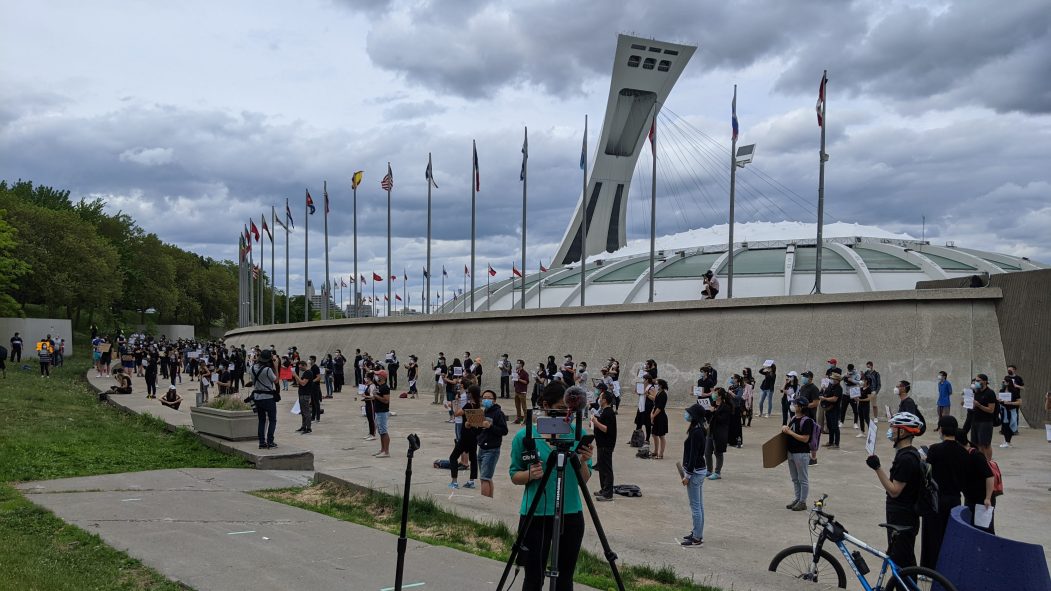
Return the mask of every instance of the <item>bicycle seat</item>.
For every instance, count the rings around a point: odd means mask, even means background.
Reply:
[[[882,523],[878,526],[888,529],[891,533],[892,537],[893,536],[913,530],[913,526],[909,526],[897,525],[885,523]]]

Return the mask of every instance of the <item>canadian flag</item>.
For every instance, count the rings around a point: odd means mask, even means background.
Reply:
[[[467,266],[465,264],[464,271],[465,276],[470,276],[470,272]]]
[[[488,272],[490,276],[494,276],[494,278],[497,274],[497,273],[489,263],[488,268]]]
[[[395,297],[396,301],[403,301],[401,296],[397,294],[395,294]]]
[[[548,271],[549,269],[544,266],[541,261],[541,263],[539,265],[540,272],[543,273]]]
[[[373,275],[373,281],[377,282],[381,282],[383,280],[382,276],[374,272]]]
[[[384,298],[383,298],[385,302],[389,301],[389,300],[388,296],[384,295]]]
[[[522,273],[518,270],[516,264],[513,263],[513,275],[521,278],[522,277]]]

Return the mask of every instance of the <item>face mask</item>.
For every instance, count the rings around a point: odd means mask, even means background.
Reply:
[[[492,407],[494,402],[493,400],[487,399],[483,399],[482,404],[483,408],[488,409]]]
[[[798,412],[799,408],[797,405],[793,404],[794,405],[790,405],[790,409],[792,413],[794,413]]]
[[[894,442],[894,429],[892,428],[888,428],[886,432],[886,437],[889,441]]]
[[[945,380],[946,378],[943,376],[939,375],[937,378],[938,381],[941,382]]]
[[[834,365],[830,363],[828,364],[827,365],[827,369],[830,369],[834,367]]]
[[[979,382],[976,381],[972,383],[972,389],[976,390],[980,390],[981,388],[981,386]]]
[[[690,422],[692,422],[692,418],[689,412],[684,412],[684,420],[689,423]]]
[[[896,387],[893,390],[894,395],[896,396],[900,395],[900,388]]]
[[[804,376],[804,377],[801,378],[801,383],[804,385],[806,385],[810,383],[810,378]]]
[[[714,394],[714,393],[710,395],[710,400],[713,404],[714,403],[716,402],[718,398],[717,394]]]

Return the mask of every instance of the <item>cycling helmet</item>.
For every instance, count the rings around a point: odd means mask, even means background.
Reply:
[[[890,419],[889,424],[892,428],[901,428],[907,432],[919,435],[924,426],[923,421],[914,414],[906,412],[899,412]]]

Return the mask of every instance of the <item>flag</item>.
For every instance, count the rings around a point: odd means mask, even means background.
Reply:
[[[438,186],[434,180],[432,170],[432,164],[429,158],[425,173],[425,178],[428,182],[431,185],[435,188],[438,188]]]
[[[246,252],[245,245],[245,241],[244,236],[239,233],[239,256],[242,261],[245,257]]]
[[[391,276],[390,277],[391,281],[397,281],[398,277],[399,276],[393,275]]]
[[[246,252],[250,253],[252,249],[252,240],[250,232],[246,224],[244,228],[244,236],[246,244]]]
[[[819,93],[816,105],[817,120],[819,127],[823,127],[823,113],[825,105],[825,96],[827,81],[827,72],[824,73],[819,85]]]
[[[289,225],[294,229],[294,220],[293,220],[288,201],[286,198],[286,219]]]
[[[384,279],[383,278],[382,276],[374,272],[373,273],[373,281],[376,282],[380,282]]]
[[[498,274],[497,273],[489,263],[488,268],[488,272],[490,276],[495,276]]]
[[[735,141],[738,139],[739,131],[739,124],[736,111],[736,85],[735,85],[733,98],[732,103],[732,140]]]
[[[387,191],[392,190],[394,184],[391,167],[388,162],[388,170],[386,174],[381,181],[381,188]]]
[[[363,171],[355,171],[352,176],[352,189],[356,189],[360,184],[362,180],[363,175]]]
[[[287,225],[280,220],[281,219],[274,217],[274,222],[276,225],[288,230],[288,229]]]
[[[470,276],[470,272],[467,266],[465,264],[464,271],[465,276]]]
[[[312,215],[316,212],[316,208],[312,199],[311,195],[309,194],[309,190],[306,190],[306,205],[309,209],[309,214]]]
[[[449,276],[448,275],[446,268],[445,268],[443,264],[442,275],[445,277]]]
[[[521,278],[522,277],[522,273],[518,270],[516,265],[517,264],[513,263],[513,275]]]
[[[364,275],[360,275],[360,283],[364,284],[366,283],[366,279]]]
[[[526,127],[522,149],[522,163],[520,175],[520,180],[525,182],[526,176],[527,165],[528,155],[528,144],[527,129]]]
[[[341,278],[340,280],[340,284],[341,288],[347,288],[348,286],[344,279]]]
[[[257,243],[260,238],[260,234],[258,228],[254,223],[254,219],[250,221],[251,227],[250,225],[251,233]]]
[[[582,150],[580,158],[579,166],[581,170],[585,170],[587,153],[587,117],[585,120],[585,127],[582,144]]]
[[[388,296],[386,295],[384,295],[383,298],[385,302],[388,302],[389,300]]]
[[[327,188],[323,189],[324,207],[324,212],[327,216],[330,213],[329,196],[327,192]]]
[[[429,278],[429,274],[427,268],[425,267],[422,269],[423,273],[423,277],[425,278]]]
[[[480,191],[480,177],[479,168],[476,145],[474,141],[472,141],[473,151],[473,172],[475,184],[475,191]]]
[[[656,153],[656,148],[655,141],[656,131],[655,127],[656,123],[655,116],[654,117],[649,134],[649,140],[651,144],[651,150],[654,157]]]
[[[252,268],[252,274],[254,279],[258,279],[259,277],[259,268],[257,265],[253,265]]]
[[[401,296],[399,294],[395,294],[395,297],[396,301],[403,301]]]
[[[271,230],[268,226],[266,221],[265,214],[262,218],[262,230],[267,234],[270,241],[273,242],[273,235]]]
[[[540,261],[539,266],[539,268],[541,273],[547,272],[550,269],[546,268]]]

